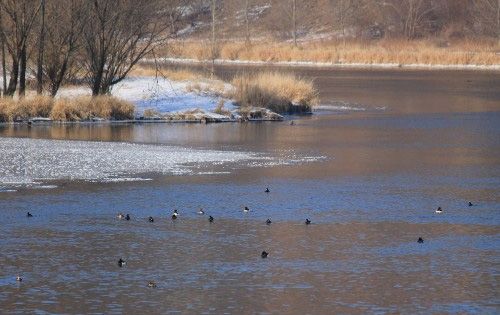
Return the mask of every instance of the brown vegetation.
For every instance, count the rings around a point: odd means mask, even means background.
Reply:
[[[465,40],[451,42],[440,40],[417,40],[413,41],[401,40],[391,40],[387,39],[378,41],[349,41],[345,43],[337,41],[303,43],[297,47],[290,43],[282,43],[256,42],[249,46],[242,42],[231,42],[220,44],[219,58],[229,60],[259,61],[266,62],[316,62],[342,64],[356,63],[371,64],[389,63],[405,65],[411,64],[442,65],[500,65],[500,42],[492,40],[473,41]],[[206,45],[202,42],[189,42],[183,43],[179,42],[166,53],[171,57],[204,60],[203,50]]]
[[[318,101],[318,93],[314,86],[312,81],[300,78],[293,75],[273,72],[264,72],[253,75],[246,75],[234,77],[232,84],[236,87],[232,96],[237,104],[242,108],[249,107],[264,107],[278,113],[304,113],[311,112],[313,107]]]
[[[131,103],[109,96],[66,98],[55,99],[47,96],[35,96],[20,99],[6,98],[0,99],[0,122],[23,120],[27,120],[34,117],[42,117],[62,121],[75,121],[88,120],[97,118],[117,120],[132,119],[134,116],[135,108]]]

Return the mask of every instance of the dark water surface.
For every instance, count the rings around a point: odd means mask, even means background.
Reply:
[[[289,122],[203,125],[191,124],[60,126],[0,126],[1,143],[0,196],[0,314],[54,313],[107,314],[200,314],[465,313],[494,314],[500,312],[500,74],[473,72],[372,71],[293,69],[300,74],[314,79],[322,95],[321,110],[309,117],[293,117],[293,127]],[[219,75],[229,77],[246,69],[224,66]],[[216,218],[214,224],[195,212],[200,206]],[[131,222],[115,219],[117,212],[131,213]],[[174,223],[170,218],[173,208],[179,209],[180,216]],[[128,163],[107,159],[111,152]],[[128,262],[122,269],[116,265],[120,256]],[[271,253],[266,260],[259,257],[263,249]],[[149,280],[157,282],[157,288],[146,287]],[[144,166],[135,152],[144,152]],[[245,204],[252,209],[248,214],[241,211]],[[439,206],[444,208],[442,215],[433,212]],[[21,283],[15,281],[16,274],[24,277]],[[147,221],[148,215],[156,218],[154,224]],[[314,222],[307,226],[303,223],[307,217]],[[274,221],[269,227],[265,224],[267,217]],[[72,142],[55,140],[80,140],[93,142]],[[27,219],[27,210],[35,215]],[[262,192],[269,185],[270,194]],[[415,242],[422,236],[424,244]]]

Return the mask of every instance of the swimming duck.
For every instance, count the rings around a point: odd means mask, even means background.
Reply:
[[[210,215],[208,220],[211,224],[214,220],[215,219],[211,216]]]
[[[245,206],[243,210],[243,212],[247,213],[248,212],[251,210],[246,206]]]
[[[121,257],[118,261],[118,266],[120,267],[124,267],[122,266],[126,265],[126,263]]]
[[[120,212],[117,216],[117,218],[121,220],[125,218],[125,216],[121,213]]]
[[[131,218],[129,214],[127,214],[126,213],[125,220],[129,221]]]
[[[307,225],[311,224],[311,222],[308,218],[307,220],[306,218],[305,223]]]
[[[442,213],[443,211],[441,207],[438,207],[436,211],[434,212],[438,213]]]
[[[33,217],[33,215],[29,212],[28,211],[26,216],[29,217]]]
[[[149,281],[147,286],[151,288],[156,288],[157,286],[155,282],[153,281]]]
[[[419,237],[417,241],[419,243],[424,243],[424,241],[422,237]]]
[[[265,193],[270,193],[270,191],[268,187],[267,187],[265,191]]]
[[[151,216],[149,216],[148,221],[152,223],[154,222],[154,218]]]
[[[472,202],[469,201],[468,204],[469,207],[473,206]]]
[[[269,254],[265,251],[264,250],[261,254],[262,259],[263,258],[267,258]]]
[[[205,213],[203,209],[204,208],[200,208],[198,212],[199,215],[204,215]]]
[[[16,279],[16,281],[20,282],[24,279],[20,276],[17,276]]]
[[[267,219],[266,222],[267,225],[269,225],[273,222],[269,219]]]

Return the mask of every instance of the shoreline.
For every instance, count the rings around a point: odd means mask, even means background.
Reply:
[[[302,61],[264,61],[242,60],[217,59],[213,62],[217,65],[234,65],[257,66],[295,67],[311,67],[329,69],[375,69],[426,70],[430,71],[445,70],[458,70],[483,71],[500,72],[500,64],[496,65],[457,65],[435,64],[407,64],[385,63],[375,63],[371,64],[363,63],[332,63],[324,62]],[[155,61],[164,64],[178,64],[193,65],[202,64],[204,65],[213,63],[211,60],[203,60],[184,58],[179,58],[162,57]],[[154,59],[145,58],[140,63],[155,63]]]
[[[207,124],[230,123],[259,122],[278,122],[287,120],[282,118],[281,120],[265,118],[260,119],[254,118],[250,118],[245,120],[233,119],[207,120],[202,119],[190,120],[148,119],[139,119],[117,120],[73,121],[40,121],[32,122],[26,121],[4,122],[0,122],[0,127],[12,125],[13,126],[20,126],[25,125],[30,127],[37,126],[69,125],[111,125],[122,124],[126,125],[141,124],[182,124],[180,123],[189,124]]]

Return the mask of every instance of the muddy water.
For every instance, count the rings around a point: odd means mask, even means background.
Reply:
[[[3,179],[0,197],[0,309],[2,314],[88,313],[279,314],[384,313],[498,313],[500,306],[498,278],[500,269],[500,80],[498,74],[476,72],[356,71],[293,69],[301,75],[313,78],[322,93],[322,109],[309,117],[290,117],[296,124],[280,123],[199,125],[153,125],[0,127],[0,136],[44,139],[42,154],[35,153],[31,141],[9,139],[9,147],[0,148],[1,160],[7,153],[18,158],[2,159],[9,167],[9,184]],[[220,68],[220,75],[229,77],[248,68]],[[133,143],[144,151],[145,167],[135,153],[127,149]],[[216,218],[214,224],[195,212],[200,206]],[[86,154],[84,141],[66,148],[68,140],[85,140],[95,154]],[[89,172],[81,172],[77,163],[61,163],[64,156],[81,163]],[[116,212],[131,213],[132,221],[116,220]],[[113,150],[114,159],[124,158],[128,163],[108,161],[106,150]],[[32,178],[36,184],[15,184],[18,178]],[[170,217],[173,208],[179,209],[180,217],[173,223]],[[128,262],[122,269],[116,265],[120,256]],[[163,172],[165,165],[185,172]],[[259,257],[263,249],[271,253],[266,260]],[[149,280],[157,282],[157,288],[146,287]],[[442,215],[433,212],[438,205],[444,208]],[[241,212],[244,205],[250,206],[250,213]],[[305,218],[311,218],[312,225],[304,225]],[[274,222],[269,226],[264,223],[268,217]],[[156,219],[154,223],[147,222],[148,215]],[[19,273],[24,281],[14,281]],[[27,210],[35,217],[25,218]],[[424,244],[415,242],[421,235]]]

